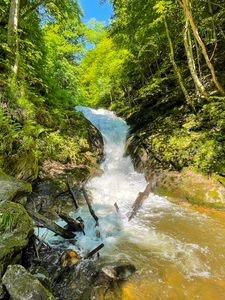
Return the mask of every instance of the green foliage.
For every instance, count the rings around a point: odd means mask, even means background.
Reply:
[[[88,51],[81,62],[81,81],[84,92],[85,99],[84,104],[94,106],[98,105],[105,102],[109,105],[109,104],[113,102],[120,92],[119,86],[121,81],[122,67],[125,61],[129,56],[129,51],[124,49],[119,49],[114,46],[112,39],[108,36],[107,32],[103,31],[100,39],[95,48]]]
[[[215,172],[225,174],[224,158],[225,154],[224,134],[225,130],[224,99],[218,96],[211,96],[208,103],[196,93],[190,72],[185,51],[183,35],[186,19],[180,1],[158,0],[136,1],[138,0],[121,1],[113,0],[115,15],[109,31],[114,48],[128,51],[129,55],[122,63],[116,84],[112,83],[109,89],[117,91],[116,96],[111,104],[111,108],[127,119],[131,126],[131,132],[134,136],[138,152],[143,147],[159,161],[164,168],[181,169],[187,166],[192,166],[209,174]],[[207,51],[217,72],[220,82],[224,82],[225,74],[220,65],[225,63],[224,56],[224,27],[225,0],[216,2],[194,0],[189,2],[194,21],[198,29]],[[206,90],[215,95],[215,90],[212,85],[201,51],[190,31],[194,61],[197,73]],[[190,97],[194,104],[194,111],[190,111],[173,70],[169,55],[170,51],[163,21],[165,15],[173,47],[175,61]],[[100,99],[101,91],[106,90],[99,84],[97,98]],[[97,72],[93,81],[96,85],[100,77]],[[91,60],[96,60],[94,55]]]
[[[55,160],[63,163],[78,164],[86,161],[84,154],[90,150],[91,142],[89,138],[89,126],[78,113],[70,113],[83,96],[84,92],[80,82],[80,61],[84,51],[84,35],[88,36],[92,41],[100,39],[101,30],[97,23],[91,25],[88,30],[80,20],[82,13],[77,0],[30,1],[24,0],[20,2],[18,38],[19,60],[17,76],[13,78],[9,61],[13,53],[7,45],[7,25],[9,17],[9,7],[10,1],[2,1],[0,7],[0,89],[0,167],[8,173],[21,178],[32,181],[37,178],[39,165],[45,160]]]
[[[7,29],[10,1],[1,0],[0,11],[0,102],[0,167],[10,169],[10,165],[30,165],[36,170],[40,160],[54,159],[64,163],[82,163],[84,153],[90,150],[88,134],[83,128],[87,127],[77,113],[71,116],[68,110],[79,104],[110,107],[126,118],[131,126],[131,132],[137,136],[137,143],[140,148],[144,144],[162,163],[164,167],[179,169],[189,165],[208,173],[216,172],[224,174],[224,146],[225,115],[224,98],[218,96],[199,46],[190,30],[191,48],[197,74],[209,94],[214,96],[207,97],[208,102],[196,92],[185,50],[183,36],[186,19],[180,1],[160,0],[112,0],[115,15],[110,26],[106,29],[104,23],[99,23],[93,19],[86,27],[80,20],[82,13],[77,0],[30,1],[26,0],[21,1],[18,36],[19,54],[19,71],[16,79],[12,80],[10,62],[12,51],[7,44]],[[221,82],[225,82],[224,64],[225,14],[225,0],[215,2],[194,0],[189,2],[194,21]],[[170,50],[164,22],[165,16],[171,38],[175,61],[193,105],[192,112],[187,104],[171,64]],[[68,131],[72,127],[74,132]],[[12,168],[12,172],[19,172]]]

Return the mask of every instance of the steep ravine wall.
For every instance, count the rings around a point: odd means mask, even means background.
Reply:
[[[162,154],[156,152],[152,152],[150,147],[146,146],[146,135],[144,138],[140,133],[132,134],[128,137],[126,149],[127,154],[131,155],[135,166],[138,171],[144,172],[147,180],[151,182],[154,181],[155,189],[155,193],[166,196],[171,200],[177,202],[186,202],[190,204],[204,206],[217,209],[225,209],[225,181],[223,176],[215,173],[210,175],[196,170],[195,168],[190,166],[181,168],[178,170],[173,164],[169,164],[160,159]]]

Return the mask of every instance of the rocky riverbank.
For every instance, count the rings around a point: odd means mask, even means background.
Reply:
[[[218,209],[225,209],[225,182],[224,177],[216,173],[208,175],[191,167],[186,167],[178,169],[171,164],[164,162],[162,158],[162,153],[153,153],[146,144],[143,137],[134,134],[129,137],[127,143],[127,154],[131,155],[136,169],[145,174],[147,180],[154,183],[155,191],[158,195],[166,196],[171,200],[177,203],[184,202],[194,205],[204,206],[206,207]]]
[[[73,197],[68,187],[72,187],[75,194],[79,197],[79,189],[90,177],[96,175],[99,171],[99,164],[103,157],[103,141],[101,135],[98,130],[79,114],[74,112],[66,113],[67,119],[58,124],[58,128],[51,129],[54,139],[50,132],[38,137],[39,152],[41,148],[42,153],[34,159],[32,149],[24,156],[19,153],[20,149],[14,155],[14,159],[10,158],[10,165],[5,156],[3,167],[5,172],[1,171],[0,176],[0,248],[1,252],[0,261],[0,299],[7,299],[10,294],[10,299],[28,299],[31,295],[33,299],[55,299],[47,289],[52,287],[43,285],[38,279],[21,265],[32,268],[34,263],[27,264],[29,258],[24,254],[24,250],[32,248],[33,223],[26,210],[32,209],[46,215],[51,219],[57,218],[57,212],[67,212],[75,210],[75,206]],[[53,251],[52,256],[60,256],[62,249],[57,249]],[[33,253],[32,261],[39,254]],[[55,141],[55,137],[60,140]],[[11,173],[8,175],[4,172]],[[39,264],[37,261],[36,268]]]

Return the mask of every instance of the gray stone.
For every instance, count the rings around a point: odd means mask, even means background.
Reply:
[[[37,279],[24,268],[23,266],[19,265],[9,265],[6,272],[2,279],[2,281],[8,292],[12,300],[53,300],[55,299],[53,295],[42,285],[38,279]]]
[[[20,198],[24,203],[25,198],[23,197],[27,195],[32,192],[32,188],[30,184],[25,182],[21,180],[17,180],[16,178],[7,175],[0,170],[0,202],[4,202],[11,201],[20,202]]]
[[[0,203],[0,278],[5,270],[8,264],[17,263],[21,260],[21,250],[27,246],[30,236],[33,232],[33,224],[31,219],[23,206],[17,203],[11,202],[7,202],[3,203]]]
[[[45,268],[41,266],[38,266],[31,271],[32,275],[42,283],[44,287],[48,288],[46,289],[51,289],[52,282],[51,281],[50,276],[48,272]]]
[[[117,265],[119,266],[112,265],[104,266],[101,270],[106,276],[112,279],[117,280],[127,280],[136,270],[135,266],[134,266],[130,264],[126,264],[122,265]]]

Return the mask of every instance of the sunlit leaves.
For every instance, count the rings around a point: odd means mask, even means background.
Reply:
[[[95,105],[104,100],[107,102],[113,101],[113,99],[118,89],[121,76],[123,63],[127,59],[129,55],[129,51],[124,49],[119,49],[115,47],[112,40],[104,30],[103,30],[101,39],[94,49],[88,51],[81,62],[81,81],[84,93],[86,97],[85,103],[90,103],[91,105]]]
[[[155,4],[153,8],[156,12],[160,14],[164,14],[171,8],[172,2],[173,1],[166,0],[162,0],[160,1],[159,1]]]

